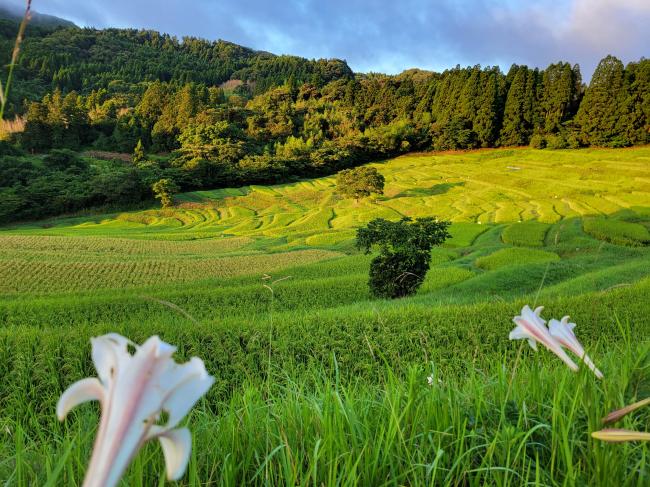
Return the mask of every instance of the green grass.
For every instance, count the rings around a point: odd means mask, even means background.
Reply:
[[[644,485],[648,477],[648,445],[602,445],[591,440],[588,433],[600,427],[598,419],[609,410],[650,394],[648,371],[650,352],[650,247],[643,243],[650,224],[649,149],[565,151],[497,150],[452,154],[406,156],[375,165],[386,178],[386,195],[375,200],[345,201],[334,194],[333,177],[268,187],[233,188],[180,194],[180,208],[61,218],[0,229],[0,457],[0,477],[8,485],[80,485],[95,430],[97,407],[83,406],[60,425],[53,415],[59,394],[75,380],[95,374],[90,359],[90,337],[113,330],[140,342],[154,333],[179,347],[179,357],[201,356],[217,382],[187,421],[194,434],[194,453],[182,485]],[[375,217],[394,218],[432,216],[452,219],[451,239],[432,252],[431,269],[416,296],[396,301],[373,300],[367,286],[370,255],[363,255],[353,247],[356,228]],[[571,316],[581,340],[606,377],[602,383],[584,371],[573,375],[548,351],[532,352],[525,343],[507,341],[512,319],[525,303],[546,306],[544,317]],[[158,485],[163,471],[161,451],[153,444],[140,453],[122,485]],[[625,427],[648,428],[648,411],[624,421]],[[263,274],[283,280],[266,289]]]
[[[589,218],[584,221],[584,231],[597,239],[620,245],[641,246],[650,244],[650,233],[646,227],[640,224],[617,220],[598,218]]]
[[[555,223],[564,217],[612,215],[630,208],[648,206],[647,169],[650,146],[625,150],[540,151],[528,149],[484,151],[439,155],[409,155],[374,165],[386,178],[385,196],[372,200],[353,201],[340,198],[335,193],[334,177],[267,187],[258,186],[187,193],[179,196],[182,208],[174,210],[151,210],[102,216],[57,219],[16,227],[11,233],[46,235],[105,236],[154,239],[189,239],[212,238],[223,235],[259,237],[264,236],[289,242],[323,234],[332,230],[347,232],[376,217],[396,219],[402,216],[436,216],[463,224],[456,230],[452,229],[456,246],[470,245],[483,228],[466,224],[512,223],[532,220],[544,223]]]
[[[514,265],[522,265],[534,263],[559,261],[560,257],[554,253],[535,249],[523,248],[505,248],[497,251],[485,257],[478,258],[475,263],[477,267],[486,270],[492,270]]]
[[[571,374],[546,355],[523,351],[521,357],[506,361],[507,366],[481,361],[460,380],[432,361],[408,368],[398,375],[379,361],[373,373],[351,382],[341,382],[335,373],[324,373],[320,367],[310,370],[309,379],[286,380],[281,363],[273,363],[270,387],[249,381],[231,391],[227,400],[203,400],[187,420],[193,434],[194,448],[187,475],[179,485],[514,485],[643,485],[648,474],[648,447],[641,445],[604,445],[590,439],[589,432],[600,428],[600,418],[612,409],[636,398],[640,389],[647,390],[648,346],[624,343],[602,354],[602,347],[595,351],[608,378],[600,385],[590,373]],[[83,406],[61,425],[52,417],[42,416],[39,433],[10,421],[3,426],[13,433],[12,451],[20,451],[20,458],[5,450],[0,474],[12,483],[42,484],[53,477],[56,465],[63,459],[64,467],[56,477],[56,485],[73,485],[80,479],[91,448],[97,415],[95,407]],[[155,485],[163,478],[162,454],[155,443],[140,452],[122,485]],[[622,422],[625,427],[643,430],[650,416],[645,411]],[[433,386],[426,385],[429,374],[434,378]]]
[[[550,225],[539,222],[529,221],[528,222],[516,223],[509,226],[503,231],[502,236],[503,242],[512,245],[527,247],[542,247]]]

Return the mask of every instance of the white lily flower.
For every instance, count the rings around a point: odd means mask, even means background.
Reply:
[[[522,339],[527,339],[530,346],[537,351],[537,342],[541,343],[552,352],[556,354],[572,370],[577,371],[578,367],[562,348],[561,344],[551,335],[545,324],[547,322],[540,317],[543,306],[538,307],[534,311],[526,304],[522,309],[520,316],[515,316],[512,321],[518,326],[509,333],[509,340]]]
[[[593,371],[597,378],[602,379],[603,375],[600,370],[598,370],[593,362],[585,352],[583,347],[578,340],[573,331],[576,325],[575,323],[569,323],[569,316],[564,316],[560,322],[552,318],[549,323],[549,329],[550,333],[561,345],[570,350],[577,356]]]
[[[176,348],[162,341],[156,336],[150,337],[142,346],[137,346],[121,335],[109,334],[91,340],[93,361],[99,377],[83,379],[70,386],[62,395],[57,405],[57,415],[61,422],[72,408],[87,401],[98,400],[101,405],[101,419],[90,462],[84,481],[83,487],[110,487],[115,486],[138,451],[147,440],[158,438],[161,444],[166,463],[167,479],[176,480],[183,475],[189,459],[191,448],[191,434],[187,428],[173,429],[212,385],[214,378],[207,374],[203,361],[195,357],[185,364],[178,364],[171,358]],[[168,416],[165,424],[157,424],[163,412]],[[128,353],[129,345],[135,348],[135,354]]]

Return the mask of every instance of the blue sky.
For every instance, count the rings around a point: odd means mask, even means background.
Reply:
[[[585,78],[589,78],[598,61],[610,53],[628,62],[650,54],[650,0],[538,0],[524,1],[502,0],[252,0],[33,0],[34,10],[67,18],[83,26],[151,28],[182,37],[188,35],[211,39],[223,39],[257,49],[280,54],[293,54],[311,58],[345,58],[354,71],[395,73],[413,67],[440,71],[456,65],[499,65],[506,70],[512,63],[543,67],[559,60],[580,64]],[[22,0],[0,0],[0,2],[21,5]]]

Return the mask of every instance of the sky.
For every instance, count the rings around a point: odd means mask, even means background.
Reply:
[[[194,36],[212,40],[223,39],[255,49],[310,58],[344,58],[354,71],[395,74],[413,67],[439,71],[459,65],[501,66],[506,71],[512,63],[541,67],[560,60],[580,64],[584,79],[588,80],[599,60],[610,53],[627,63],[650,55],[650,0],[296,0],[32,0],[35,11],[70,19],[80,26],[149,28],[179,36]],[[0,0],[0,4],[23,5],[23,0]]]

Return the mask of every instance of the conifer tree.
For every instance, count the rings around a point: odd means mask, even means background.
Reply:
[[[494,144],[498,135],[499,113],[500,109],[499,104],[498,73],[494,72],[484,72],[481,77],[481,93],[478,102],[478,110],[474,118],[473,128],[477,138],[478,144],[482,147],[492,147]]]
[[[505,146],[516,145],[527,145],[534,130],[540,125],[538,107],[538,70],[530,70],[525,66],[513,66],[510,71],[514,71],[508,91],[504,109],[503,122],[500,137],[500,144]],[[510,72],[508,78],[512,77]]]
[[[627,90],[624,109],[625,115],[622,121],[622,128],[628,141],[633,144],[646,144],[650,143],[650,60],[644,59],[636,63],[630,63],[625,69],[625,73]]]
[[[138,139],[138,141],[135,147],[132,157],[133,162],[137,164],[145,160],[145,154],[143,145],[141,139]]]
[[[580,128],[580,132],[583,143],[591,145],[628,145],[631,141],[627,138],[624,128],[624,122],[628,119],[626,111],[626,99],[630,96],[626,89],[624,68],[623,63],[614,56],[609,55],[600,62],[593,75],[589,86],[580,105],[576,118],[576,122]]]

